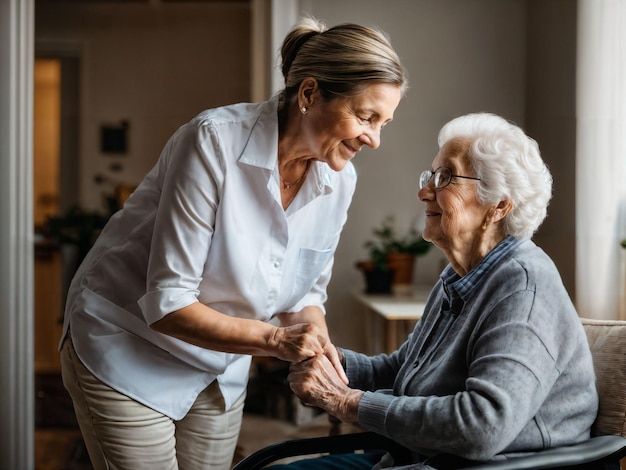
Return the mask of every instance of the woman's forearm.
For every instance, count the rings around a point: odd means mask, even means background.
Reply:
[[[231,353],[278,357],[290,361],[299,361],[323,352],[324,341],[319,340],[327,331],[319,332],[313,324],[296,325],[288,328],[281,328],[261,321],[228,316],[197,302],[169,314],[151,325],[154,330],[206,349]]]

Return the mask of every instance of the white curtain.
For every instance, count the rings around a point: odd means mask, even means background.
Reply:
[[[620,243],[626,234],[626,0],[578,0],[577,84],[576,227],[576,300],[579,313],[585,317],[614,319],[626,317],[624,309],[626,257]]]

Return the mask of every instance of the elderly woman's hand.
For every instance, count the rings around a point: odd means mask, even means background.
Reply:
[[[349,381],[344,370],[342,363],[342,359],[339,351],[335,345],[328,340],[324,348],[324,353],[331,363],[335,369],[340,379],[347,385]]]
[[[291,389],[305,404],[315,406],[324,410],[342,421],[353,423],[357,421],[358,405],[363,392],[349,388],[337,372],[335,367],[326,355],[320,354],[302,362],[291,365],[288,378]]]

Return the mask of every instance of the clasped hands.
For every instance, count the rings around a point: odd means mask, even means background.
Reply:
[[[343,422],[353,423],[357,421],[358,404],[363,392],[348,387],[348,380],[343,369],[337,349],[329,341],[324,349],[324,354],[318,354],[301,362],[293,363],[290,367],[288,378],[291,390],[306,404],[320,408]]]

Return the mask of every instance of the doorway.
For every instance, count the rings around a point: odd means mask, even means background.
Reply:
[[[80,437],[70,398],[62,385],[60,362],[57,346],[62,332],[62,324],[64,296],[67,280],[63,251],[57,240],[50,236],[48,225],[49,220],[67,212],[77,202],[77,189],[78,57],[60,57],[53,54],[43,54],[36,57],[34,67],[33,136],[33,218],[35,234],[34,267],[34,341],[35,427],[35,467],[41,470],[56,470],[64,468],[69,454],[80,447],[77,443]]]
[[[35,231],[40,230],[45,224],[47,218],[58,214],[59,170],[60,149],[61,103],[61,60],[52,58],[41,58],[35,60],[34,73],[34,110],[33,153],[34,157],[33,184],[34,191],[33,198],[33,212]]]
[[[60,371],[57,346],[61,330],[63,301],[62,294],[68,283],[60,246],[50,235],[47,228],[50,219],[66,213],[78,204],[78,95],[78,82],[79,58],[56,55],[52,53],[41,53],[35,58],[34,73],[33,156],[33,218],[35,234],[35,280],[42,278],[40,285],[35,284],[35,373],[52,373]]]

